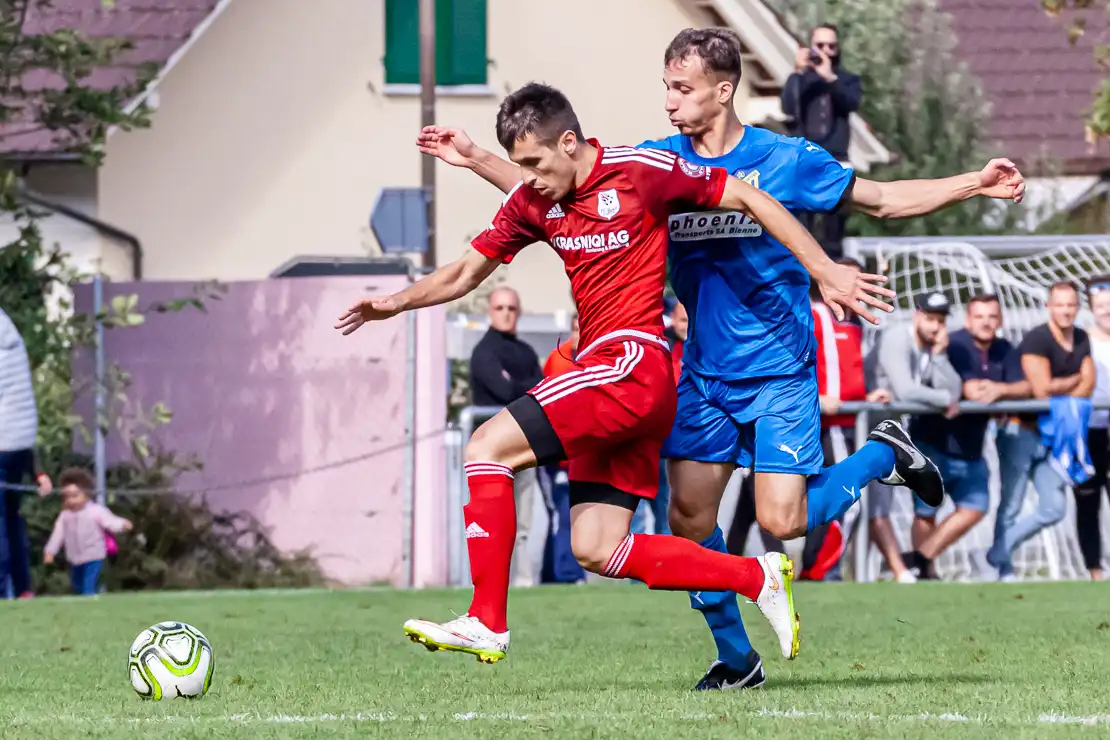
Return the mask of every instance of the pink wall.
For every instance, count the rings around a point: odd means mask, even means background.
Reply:
[[[163,400],[175,416],[158,438],[169,450],[200,455],[205,470],[184,476],[179,487],[185,490],[208,490],[209,501],[218,508],[249,511],[271,530],[274,543],[286,551],[310,547],[328,578],[343,584],[405,583],[402,555],[406,349],[406,317],[366,326],[347,338],[331,328],[339,313],[362,294],[394,292],[408,284],[403,276],[355,278],[301,278],[229,283],[223,299],[206,302],[206,314],[194,309],[162,314],[149,312],[143,326],[106,331],[106,358],[132,374],[131,400],[145,406]],[[417,435],[421,440],[416,457],[417,483],[414,531],[414,576],[418,586],[446,583],[444,453],[441,431],[446,414],[447,374],[443,310],[434,308],[417,315]],[[138,293],[140,307],[192,294],[192,283],[144,282],[105,285],[105,302],[115,295]],[[91,309],[91,286],[76,290],[77,311]],[[109,460],[127,454],[117,434],[109,443]],[[311,470],[387,448],[378,455],[325,470]],[[91,375],[92,364],[85,355],[79,358],[78,374]],[[85,397],[79,405],[87,414],[91,400]]]

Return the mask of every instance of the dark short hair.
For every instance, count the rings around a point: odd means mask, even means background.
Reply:
[[[1110,288],[1110,275],[1101,275],[1089,278],[1085,283],[1085,287],[1086,293],[1089,299],[1095,293],[1106,291]]]
[[[664,57],[664,67],[675,61],[683,60],[692,55],[697,56],[701,61],[705,70],[719,77],[727,77],[734,85],[738,83],[742,75],[741,44],[739,36],[730,29],[717,27],[704,29],[687,28],[677,34],[667,47]]]
[[[839,30],[836,24],[830,23],[823,23],[814,27],[813,31],[811,31],[811,38],[814,31],[821,29],[830,30],[836,34],[839,39]]]
[[[95,488],[95,482],[91,474],[87,469],[78,467],[73,467],[63,470],[59,477],[59,487],[63,488],[71,485],[75,485],[80,489],[88,493],[92,493]]]
[[[1077,297],[1082,293],[1079,288],[1073,281],[1067,280],[1057,280],[1050,285],[1048,289],[1049,295],[1058,290],[1067,289],[1073,291]]]
[[[971,297],[968,302],[968,306],[978,303],[997,303],[1001,304],[999,297],[995,294],[991,293],[980,293]]]
[[[581,142],[585,140],[579,121],[567,97],[555,88],[544,84],[532,82],[510,94],[501,102],[496,119],[496,133],[499,144],[507,151],[511,152],[516,142],[531,134],[543,143],[551,143],[568,130],[574,132]]]

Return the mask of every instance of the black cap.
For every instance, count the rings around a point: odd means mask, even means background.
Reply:
[[[947,315],[950,310],[950,303],[946,295],[940,292],[930,292],[917,297],[915,303],[917,309],[926,312]]]

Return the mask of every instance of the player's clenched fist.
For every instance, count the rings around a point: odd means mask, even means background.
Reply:
[[[342,335],[347,335],[355,331],[367,322],[383,320],[392,317],[401,311],[394,297],[388,296],[386,297],[375,297],[364,299],[351,306],[339,319],[334,328],[342,331]]]
[[[870,306],[888,313],[893,311],[893,306],[884,301],[879,297],[894,298],[895,292],[882,286],[888,279],[883,275],[864,273],[853,267],[836,263],[832,263],[815,278],[823,298],[839,321],[843,320],[846,313],[845,309],[852,311],[870,323],[877,325],[880,319],[866,308]]]

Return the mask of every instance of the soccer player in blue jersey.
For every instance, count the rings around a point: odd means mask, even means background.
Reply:
[[[726,484],[737,466],[754,468],[757,518],[761,526],[779,538],[794,538],[836,519],[858,500],[860,488],[875,479],[909,486],[929,505],[939,505],[945,492],[938,471],[894,421],[878,425],[860,451],[836,465],[822,469],[819,402],[815,372],[815,336],[808,296],[809,276],[789,251],[740,214],[703,212],[670,216],[672,287],[690,315],[675,426],[665,446],[672,498],[669,518],[673,533],[725,552],[725,540],[715,521]],[[848,205],[879,218],[903,218],[926,214],[975,196],[1021,201],[1026,185],[1010,160],[994,159],[980,172],[933,180],[879,182],[862,179],[815,144],[741,124],[732,104],[741,73],[740,40],[731,30],[685,29],[669,44],[664,57],[667,114],[680,133],[641,146],[675,151],[694,164],[718,166],[764,190],[795,212],[828,212]],[[691,607],[702,612],[717,644],[718,657],[695,688],[703,690],[756,687],[766,680],[761,660],[745,634],[735,593],[691,593]],[[476,146],[460,129],[428,127],[416,141],[420,150],[454,165],[468,167],[507,193],[520,180],[517,167]]]

